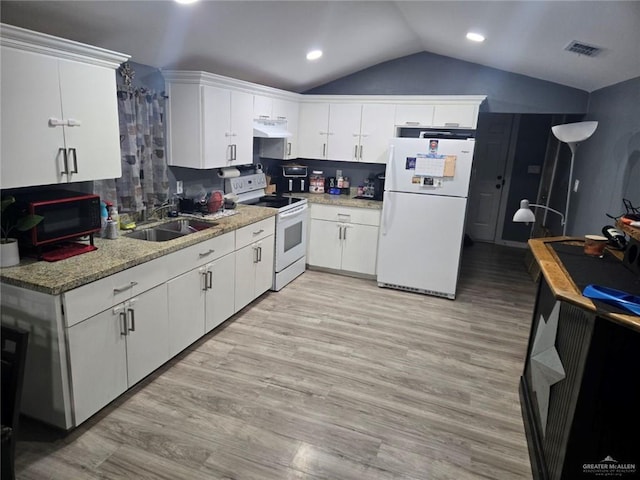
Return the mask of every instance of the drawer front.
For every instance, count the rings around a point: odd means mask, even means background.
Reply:
[[[168,262],[164,256],[106,277],[64,293],[63,298],[66,326],[69,327],[83,320],[99,313],[117,304],[164,282],[168,279]]]
[[[352,207],[342,207],[316,204],[311,205],[311,211],[310,215],[312,219],[325,220],[337,222],[361,224],[366,225],[379,226],[380,222],[380,217],[381,211],[377,209],[373,209]]]
[[[236,250],[240,249],[254,242],[262,239],[270,235],[274,235],[275,231],[275,217],[260,221],[237,230],[236,231],[236,237],[235,246]]]
[[[173,278],[185,272],[215,260],[234,251],[235,241],[234,232],[218,236],[172,253],[166,256],[168,264],[169,278]]]

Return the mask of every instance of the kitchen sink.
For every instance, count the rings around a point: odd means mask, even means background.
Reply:
[[[166,223],[155,227],[138,230],[126,235],[130,238],[156,242],[162,242],[171,240],[216,226],[219,223],[203,222],[194,220],[183,219]]]
[[[186,235],[189,233],[182,233],[175,231],[166,230],[158,228],[149,228],[144,230],[135,231],[126,235],[128,238],[139,239],[149,241],[158,242],[162,242],[172,240]]]
[[[194,220],[185,219],[181,219],[160,225],[155,228],[166,230],[183,233],[184,234],[193,233],[207,229],[218,225],[218,223],[212,222],[205,222]]]

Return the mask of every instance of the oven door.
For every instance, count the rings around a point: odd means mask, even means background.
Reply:
[[[276,272],[280,272],[293,263],[306,255],[308,211],[308,205],[305,203],[289,210],[278,214],[277,221],[275,267]]]

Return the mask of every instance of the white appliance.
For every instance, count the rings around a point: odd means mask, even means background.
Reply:
[[[434,135],[426,138],[395,138],[391,140],[386,174],[378,252],[377,279],[379,286],[393,288],[454,299],[460,263],[472,162],[475,142],[473,138],[460,139],[438,138]]]
[[[287,197],[272,195],[265,195],[266,180],[264,173],[257,173],[225,180],[225,191],[238,195],[238,203],[248,204],[265,207],[276,208],[278,212],[276,219],[275,249],[274,262],[274,275],[271,290],[278,291],[305,271],[306,265],[308,207],[306,198]]]

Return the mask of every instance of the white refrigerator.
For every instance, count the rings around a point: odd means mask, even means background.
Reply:
[[[377,281],[380,286],[455,299],[464,235],[464,229],[475,139],[411,138],[393,138],[391,142],[385,176],[385,184],[379,242],[377,272]]]

